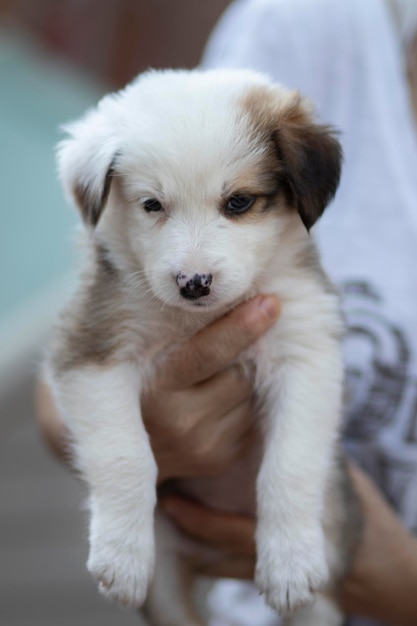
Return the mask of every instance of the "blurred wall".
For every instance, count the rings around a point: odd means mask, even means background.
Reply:
[[[218,18],[229,2],[224,0],[17,0],[0,0],[0,6],[27,28],[38,35],[46,48],[53,54],[65,57],[88,71],[92,71],[100,78],[117,87],[123,85],[139,72],[149,67],[192,67],[197,64],[208,35]]]

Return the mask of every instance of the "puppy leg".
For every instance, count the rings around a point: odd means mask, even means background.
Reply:
[[[128,362],[107,367],[88,366],[60,374],[52,383],[58,402],[72,435],[75,461],[90,489],[90,551],[87,567],[97,580],[102,593],[124,604],[138,607],[144,602],[154,565],[154,548],[153,515],[156,498],[156,466],[141,418],[139,406],[139,369]]]
[[[284,619],[283,626],[342,626],[344,618],[337,605],[331,599],[320,594],[318,594],[313,605],[299,608],[291,617]]]
[[[294,609],[312,601],[314,592],[323,588],[328,580],[328,566],[326,560],[324,535],[321,523],[326,482],[334,452],[334,444],[341,413],[343,371],[338,343],[326,337],[317,337],[319,348],[306,350],[288,358],[282,367],[269,375],[266,403],[267,414],[271,416],[266,424],[265,451],[257,483],[258,508],[256,581],[268,604],[282,614],[292,613]]]
[[[152,626],[204,626],[204,623],[199,616],[193,602],[193,593],[195,581],[185,562],[179,557],[180,540],[178,534],[172,526],[161,514],[157,513],[155,519],[156,545],[156,559],[154,576],[146,603],[145,612]]]

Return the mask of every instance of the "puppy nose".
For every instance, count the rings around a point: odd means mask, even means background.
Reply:
[[[212,274],[196,274],[191,277],[181,272],[176,277],[176,282],[180,289],[181,296],[189,300],[196,300],[203,296],[207,296],[210,292],[210,286],[212,282]]]

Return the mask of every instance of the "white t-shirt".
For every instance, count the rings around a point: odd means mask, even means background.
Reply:
[[[210,41],[203,62],[204,67],[249,67],[269,74],[275,81],[299,90],[315,103],[319,119],[340,129],[345,158],[341,184],[335,200],[315,229],[325,268],[343,293],[348,326],[345,350],[350,395],[346,419],[346,447],[366,471],[372,474],[408,527],[417,533],[417,135],[408,92],[401,47],[386,3],[382,0],[241,0],[233,3],[221,20]],[[213,602],[220,615],[226,616],[233,606],[232,597],[237,597],[235,618],[220,617],[218,624],[260,626],[277,623],[270,613],[263,618],[250,593],[233,582],[216,590]]]

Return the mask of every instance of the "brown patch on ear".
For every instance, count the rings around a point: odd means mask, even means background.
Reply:
[[[307,230],[311,228],[320,217],[336,192],[340,178],[342,158],[342,150],[333,130],[330,126],[316,124],[312,122],[302,122],[292,121],[297,117],[291,114],[287,120],[284,114],[278,126],[272,134],[278,158],[284,165],[283,175],[288,192],[294,203]]]
[[[96,194],[92,193],[88,184],[83,185],[78,182],[74,185],[73,193],[76,201],[81,210],[81,212],[85,222],[95,227],[99,220],[107,201],[115,169],[115,165],[117,153],[113,158],[108,168],[103,182],[103,186],[101,194]]]
[[[276,88],[258,88],[245,97],[244,106],[251,117],[257,135],[261,134],[262,139],[273,145],[276,160],[275,165],[278,177],[289,204],[296,208],[307,230],[313,226],[335,194],[340,178],[342,158],[342,151],[334,130],[329,126],[314,123],[306,101],[297,92]]]

